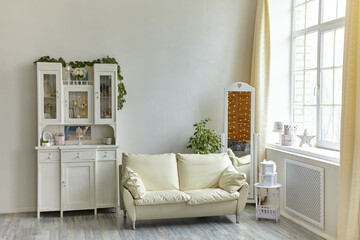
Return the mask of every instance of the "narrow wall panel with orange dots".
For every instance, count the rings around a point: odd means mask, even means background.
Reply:
[[[240,142],[244,141],[250,143],[251,135],[251,92],[234,92],[230,91],[228,94],[228,139],[236,140],[236,141]]]

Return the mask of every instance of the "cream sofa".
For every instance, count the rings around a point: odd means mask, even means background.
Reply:
[[[195,154],[167,154],[153,155],[133,154],[123,153],[122,162],[119,169],[120,177],[120,207],[124,212],[124,218],[128,214],[135,230],[135,220],[178,218],[208,216],[229,215],[234,214],[238,224],[238,217],[243,210],[245,206],[248,193],[248,185],[246,182],[246,176],[238,185],[235,191],[230,192],[224,190],[219,187],[219,181],[224,185],[224,173],[233,167],[231,161],[226,153],[201,155]],[[140,177],[147,192],[141,197],[134,198],[128,188],[124,187],[126,180],[124,174],[129,175],[124,169],[131,169]]]

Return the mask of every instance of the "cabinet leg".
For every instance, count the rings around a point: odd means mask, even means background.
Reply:
[[[95,217],[97,214],[97,209],[95,207],[94,212]]]
[[[63,215],[63,211],[60,211],[60,216],[62,219]]]
[[[132,229],[135,230],[135,221],[133,221],[132,224]]]
[[[236,215],[236,223],[239,223],[239,217],[236,213],[235,217]]]
[[[37,217],[39,220],[40,216],[40,211],[37,211]]]
[[[126,214],[126,209],[124,209],[123,212],[123,217],[126,218],[127,217]]]

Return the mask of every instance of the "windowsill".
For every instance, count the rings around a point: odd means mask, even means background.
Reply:
[[[339,166],[340,154],[340,152],[338,151],[331,150],[313,147],[305,147],[287,146],[283,146],[279,144],[267,144],[266,148],[270,148],[288,153],[292,153],[303,156],[312,158],[315,160],[328,163],[330,164]]]

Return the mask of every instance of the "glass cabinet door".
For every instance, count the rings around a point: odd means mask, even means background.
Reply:
[[[73,86],[70,87],[66,87],[65,92],[65,121],[68,123],[92,123],[92,86],[79,86],[77,87]]]
[[[61,98],[60,89],[60,80],[58,72],[41,72],[40,77],[41,75],[41,83],[40,87],[41,95],[41,122],[48,123],[61,123],[60,101],[61,102],[60,96]]]
[[[115,87],[115,72],[97,72],[95,75],[95,83],[94,81],[95,87],[95,123],[110,123],[115,122],[114,116],[116,103],[115,92],[114,85]]]

